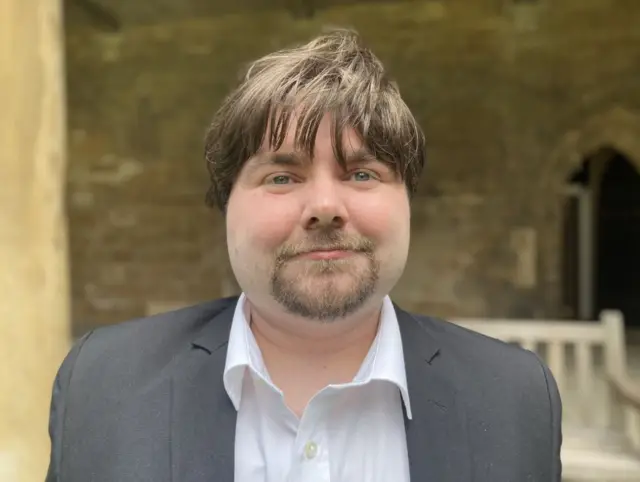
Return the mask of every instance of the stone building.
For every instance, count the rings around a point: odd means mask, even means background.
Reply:
[[[407,308],[442,316],[593,317],[601,307],[619,307],[640,322],[640,305],[632,298],[640,283],[640,30],[640,3],[627,0],[464,0],[372,2],[333,0],[282,3],[263,0],[130,2],[123,0],[69,1],[67,19],[70,157],[68,204],[70,208],[73,309],[75,331],[143,315],[149,302],[164,300],[187,303],[218,296],[234,287],[226,261],[222,218],[202,204],[207,181],[202,155],[202,134],[217,104],[236,80],[241,65],[267,51],[305,40],[330,25],[355,27],[387,65],[428,135],[429,157],[422,187],[414,203],[411,261],[394,297]]]

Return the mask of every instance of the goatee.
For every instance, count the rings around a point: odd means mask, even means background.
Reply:
[[[347,237],[341,230],[328,229],[318,232],[312,237],[299,244],[283,246],[277,253],[270,282],[272,296],[290,313],[312,320],[323,322],[329,322],[348,316],[361,308],[376,290],[379,272],[379,264],[374,256],[375,246],[371,240],[363,237]],[[300,261],[295,259],[299,255],[319,250],[331,250],[352,251],[355,255],[344,258]],[[300,263],[300,270],[295,276],[287,275],[286,270],[292,263]],[[331,278],[337,276],[351,276],[350,287],[341,286],[345,282]],[[316,291],[304,286],[318,284]],[[362,257],[366,258],[366,268],[362,268]]]

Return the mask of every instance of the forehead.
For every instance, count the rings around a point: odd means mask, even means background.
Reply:
[[[362,150],[363,146],[362,138],[355,128],[349,125],[337,128],[334,117],[329,113],[325,113],[321,118],[317,119],[304,118],[297,109],[286,118],[273,116],[267,124],[265,133],[259,151],[264,152],[271,152],[284,151],[306,153],[312,158],[316,150],[334,149],[346,153]]]

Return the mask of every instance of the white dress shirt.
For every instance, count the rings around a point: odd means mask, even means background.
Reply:
[[[403,409],[404,402],[407,417],[411,417],[401,337],[394,307],[387,296],[384,301],[377,335],[354,380],[347,384],[327,386],[312,398],[300,419],[286,406],[281,390],[272,383],[256,341],[244,313],[245,297],[243,293],[237,304],[232,324],[224,373],[224,386],[237,411],[235,450],[235,482],[410,482]]]

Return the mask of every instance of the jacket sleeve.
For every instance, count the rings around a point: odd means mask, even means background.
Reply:
[[[551,471],[552,477],[551,482],[561,482],[562,476],[561,448],[562,444],[562,403],[557,384],[551,372],[547,366],[542,364],[547,386],[549,397],[550,416],[551,458]]]
[[[54,381],[50,406],[49,427],[49,433],[51,444],[50,460],[45,482],[64,482],[61,476],[60,470],[60,466],[63,455],[63,439],[62,441],[67,398],[73,370],[80,351],[92,332],[89,332],[76,342],[62,363],[58,371]]]

